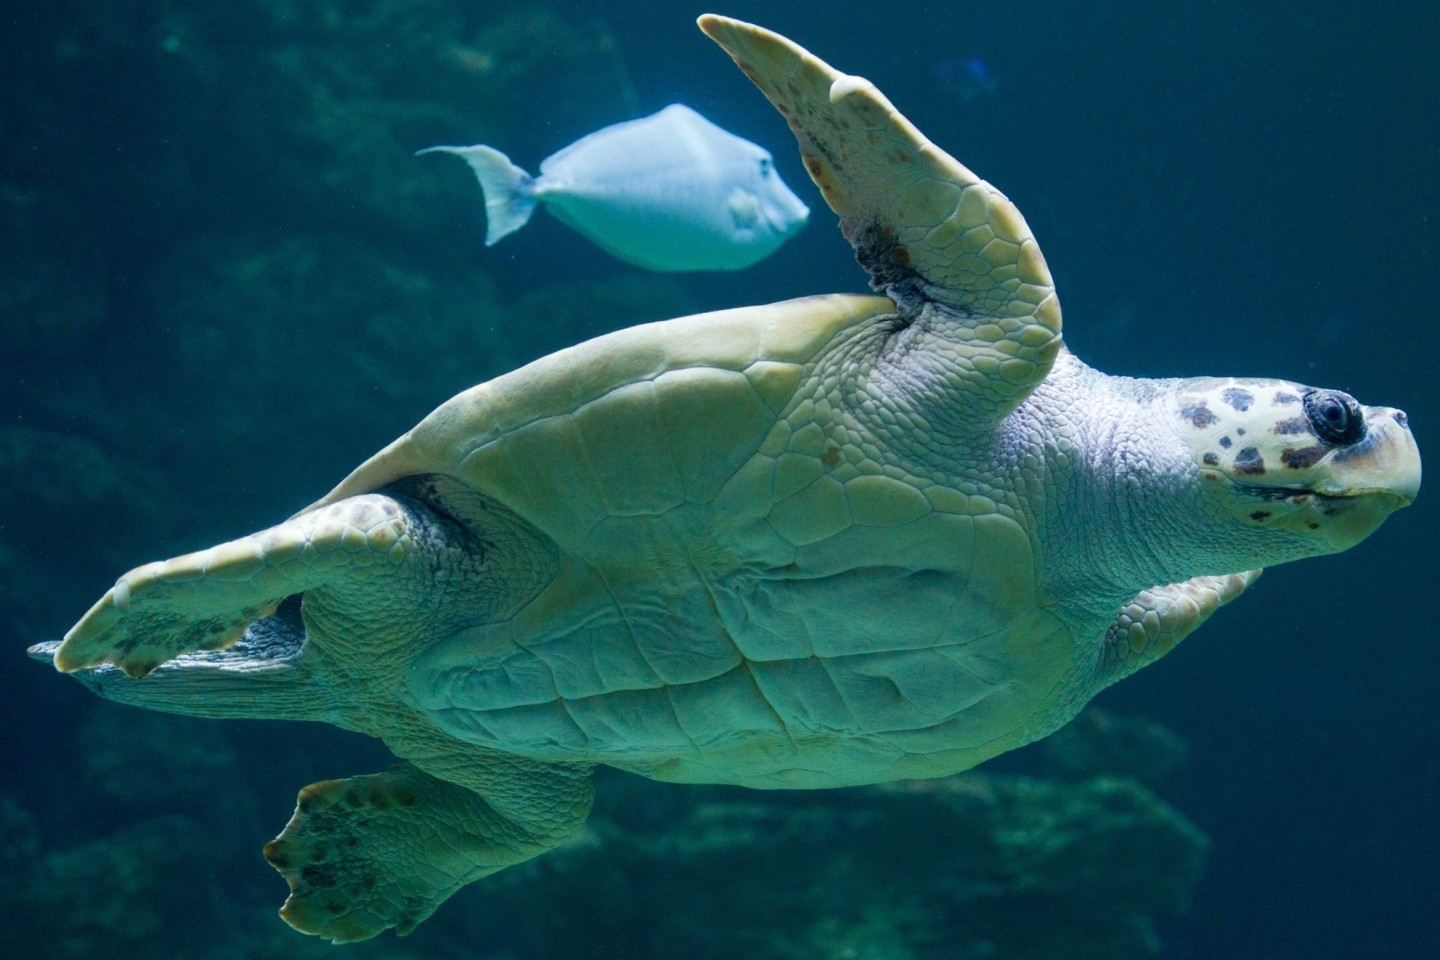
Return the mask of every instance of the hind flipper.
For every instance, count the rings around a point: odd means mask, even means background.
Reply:
[[[264,848],[265,858],[284,876],[291,890],[280,914],[295,929],[339,944],[366,939],[393,927],[400,936],[410,932],[462,886],[554,847],[578,828],[590,806],[589,779],[557,766],[555,776],[529,780],[542,788],[534,799],[534,810],[541,814],[530,823],[504,814],[475,791],[426,774],[408,762],[381,773],[320,782],[301,790],[294,815],[281,834]],[[555,810],[568,811],[568,816],[553,817]]]

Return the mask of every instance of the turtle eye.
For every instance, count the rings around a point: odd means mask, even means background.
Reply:
[[[1304,394],[1304,409],[1310,425],[1319,439],[1333,445],[1347,445],[1355,443],[1365,435],[1365,426],[1362,409],[1356,400],[1343,392],[1311,390]]]

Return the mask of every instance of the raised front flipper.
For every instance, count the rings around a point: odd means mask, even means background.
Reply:
[[[385,773],[319,782],[301,790],[294,815],[278,838],[265,846],[264,856],[285,878],[292,889],[280,913],[293,928],[338,943],[364,940],[392,927],[402,936],[410,932],[462,886],[553,848],[581,826],[592,802],[589,769],[529,764],[521,759],[479,753],[475,766],[460,765],[461,775],[495,783],[512,796],[486,798],[468,788],[428,775],[409,763],[398,764]]]
[[[353,497],[301,515],[269,529],[206,550],[139,567],[121,577],[67,635],[53,656],[56,668],[68,672],[110,663],[136,679],[151,673],[158,665],[187,652],[223,649],[238,640],[252,621],[272,613],[283,598],[338,580],[374,581],[420,554],[424,531],[403,504],[388,496],[371,494]]]
[[[708,14],[699,19],[701,29],[724,48],[787,120],[797,139],[805,165],[840,220],[841,229],[872,278],[872,284],[899,304],[901,315],[914,322],[933,310],[941,313],[947,339],[963,347],[957,359],[968,369],[971,384],[1001,415],[1016,405],[1047,375],[1060,346],[1061,316],[1050,273],[1031,231],[1016,207],[1000,192],[925,138],[867,79],[841,73],[791,41],[762,27]]]
[[[1238,596],[1260,576],[1260,569],[1222,576],[1202,576],[1186,581],[1143,591],[1124,607],[1105,635],[1100,662],[1099,687],[1108,686],[1163,656],[1218,609]]]

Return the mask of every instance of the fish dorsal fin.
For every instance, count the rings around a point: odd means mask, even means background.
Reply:
[[[959,337],[994,359],[986,367],[990,398],[1002,407],[1011,407],[1046,376],[1060,347],[1061,313],[1050,273],[1035,238],[1017,208],[1000,192],[929,141],[867,80],[841,73],[789,40],[755,25],[707,14],[698,21],[702,30],[725,49],[786,119],[797,139],[806,168],[828,202],[875,288],[893,298],[904,317],[915,318],[929,303],[947,309],[963,321]]]

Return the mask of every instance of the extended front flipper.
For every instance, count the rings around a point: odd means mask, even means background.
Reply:
[[[319,587],[370,589],[378,596],[398,592],[381,584],[425,564],[428,536],[425,521],[400,500],[380,494],[369,494],[350,498],[307,512],[269,529],[206,550],[139,567],[121,577],[67,635],[52,657],[56,668],[68,672],[112,663],[130,677],[142,678],[167,661],[190,652],[222,650],[241,638],[249,624],[274,612],[284,598]]]
[[[1222,606],[1239,596],[1261,574],[1260,569],[1222,576],[1201,576],[1179,583],[1145,590],[1124,606],[1104,637],[1099,665],[1097,690],[1126,677],[1164,655]]]

